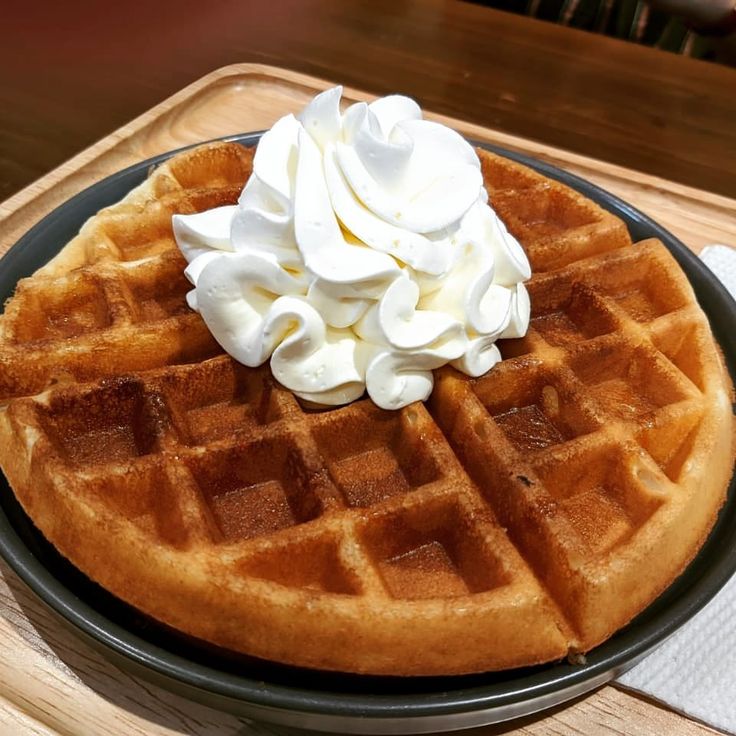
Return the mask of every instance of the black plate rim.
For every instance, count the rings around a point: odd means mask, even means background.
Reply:
[[[368,696],[307,690],[249,680],[197,664],[156,646],[100,615],[95,609],[70,594],[29,551],[2,512],[0,516],[0,553],[20,578],[49,607],[81,633],[135,664],[186,686],[262,708],[324,715],[393,718],[430,717],[503,707],[551,695],[558,691],[598,680],[607,673],[618,674],[660,643],[702,608],[730,578],[736,568],[736,547],[721,552],[715,564],[680,598],[654,620],[624,629],[591,654],[589,664],[570,668],[555,677],[546,672],[526,677],[526,684],[510,692],[490,693],[482,686],[459,691],[443,690],[431,694],[395,696],[382,694]],[[726,356],[736,356],[736,338],[727,339],[736,331],[736,304],[720,282],[704,264],[675,237],[638,209],[582,178],[532,157],[474,140],[474,144],[525,165],[577,189],[608,210],[626,218],[630,227],[638,226],[664,242],[687,273],[707,314],[721,310],[731,322],[731,331],[712,325]],[[0,268],[10,270],[28,245],[56,228],[69,209],[137,174],[192,146],[186,146],[133,165],[97,182],[60,205],[26,233],[4,256]],[[262,132],[219,138],[247,144],[256,143]],[[718,528],[725,523],[722,513],[706,545],[712,542]],[[734,503],[736,482],[732,480],[727,505]],[[736,357],[728,361],[731,374],[736,379]],[[596,652],[608,649],[615,639],[615,651],[597,656]]]

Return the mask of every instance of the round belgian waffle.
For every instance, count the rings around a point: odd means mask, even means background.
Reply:
[[[677,264],[657,240],[632,245],[623,223],[574,191],[507,160],[479,150],[491,203],[528,253],[533,269],[531,328],[525,338],[500,344],[505,361],[479,380],[442,369],[430,401],[395,412],[380,411],[367,399],[324,412],[308,410],[273,380],[268,369],[245,369],[223,354],[198,316],[186,307],[184,265],[171,234],[170,215],[234,202],[250,172],[252,151],[235,144],[217,142],[177,155],[120,203],[98,213],[50,264],[19,284],[0,321],[0,461],[20,502],[47,538],[80,569],[116,595],[171,626],[221,646],[277,661],[325,669],[384,674],[445,674],[489,670],[548,661],[591,648],[629,621],[675,578],[702,544],[723,500],[733,464],[731,388],[705,318]]]

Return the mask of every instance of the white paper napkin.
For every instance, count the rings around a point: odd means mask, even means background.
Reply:
[[[701,260],[710,268],[726,287],[734,298],[736,298],[736,248],[718,244],[706,246],[700,253]]]
[[[731,734],[736,734],[736,577],[734,577],[706,607],[642,662],[617,680],[620,685],[644,693],[678,711]],[[736,298],[736,249],[722,245],[710,245],[701,252],[702,259]]]

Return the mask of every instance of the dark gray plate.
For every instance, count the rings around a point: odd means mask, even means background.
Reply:
[[[497,673],[445,678],[397,678],[339,675],[292,668],[230,654],[163,627],[107,593],[68,563],[42,537],[19,506],[4,478],[0,476],[0,553],[17,574],[67,625],[121,667],[182,695],[246,717],[306,728],[357,733],[422,733],[482,725],[536,712],[591,690],[626,670],[696,613],[712,598],[736,569],[736,480],[731,482],[728,499],[706,544],[685,572],[660,597],[625,628],[589,654],[585,665],[572,665],[564,662]],[[717,279],[683,244],[635,208],[590,183],[554,167],[516,153],[485,146],[567,184],[623,219],[635,240],[657,236],[667,245],[689,278],[724,353],[732,378],[736,379],[736,305]],[[101,208],[117,201],[144,179],[150,167],[169,157],[173,152],[134,165],[81,192],[36,224],[0,262],[0,305],[13,293],[16,282],[47,262],[78,231],[82,223]],[[260,133],[230,138],[249,145],[257,142]]]

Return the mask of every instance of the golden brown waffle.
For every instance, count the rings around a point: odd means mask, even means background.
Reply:
[[[118,596],[173,627],[232,650],[303,666],[365,673],[446,674],[507,668],[548,661],[595,646],[627,622],[672,581],[700,547],[721,505],[733,465],[731,390],[706,320],[681,270],[656,240],[632,246],[623,223],[573,191],[504,159],[479,151],[492,203],[525,248],[533,265],[531,329],[526,337],[501,344],[506,360],[477,381],[443,368],[430,401],[395,412],[380,411],[368,400],[321,412],[309,411],[275,383],[268,368],[246,369],[224,355],[183,299],[188,287],[171,232],[170,215],[235,201],[250,171],[252,153],[234,144],[213,144],[178,155],[121,203],[97,214],[55,260],[19,285],[0,322],[0,420],[0,464],[25,509],[50,541],[79,568]]]

